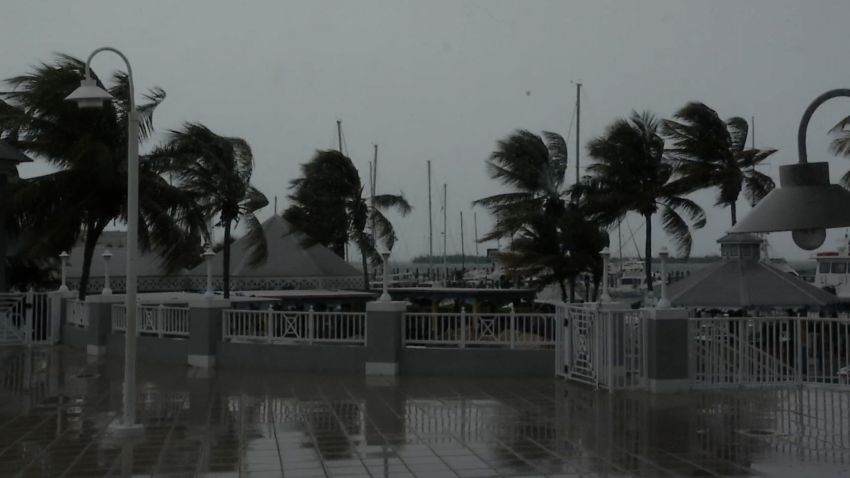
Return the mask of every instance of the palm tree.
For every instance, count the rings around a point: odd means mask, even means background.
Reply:
[[[737,219],[737,201],[742,190],[753,205],[758,202],[776,186],[769,176],[755,170],[756,166],[775,153],[776,149],[764,149],[746,148],[748,133],[748,124],[743,118],[733,117],[724,122],[715,111],[702,103],[693,102],[687,104],[675,114],[675,120],[663,121],[662,133],[672,142],[672,147],[668,146],[667,157],[672,160],[685,190],[692,191],[712,187],[719,188],[716,205],[730,207],[731,224],[735,226]]]
[[[217,217],[216,226],[223,227],[223,298],[230,298],[230,264],[231,236],[233,228],[240,222],[245,223],[246,237],[250,246],[249,265],[258,265],[267,259],[267,245],[263,229],[255,213],[269,204],[267,198],[250,183],[254,165],[252,152],[247,142],[240,138],[219,136],[200,123],[185,123],[181,129],[170,131],[165,145],[154,152],[151,157],[162,163],[169,163],[179,187],[196,199],[199,207],[208,222]],[[207,241],[211,238],[208,232]]]
[[[611,224],[632,210],[644,217],[646,230],[645,249],[645,271],[648,290],[652,290],[651,252],[652,240],[652,216],[660,210],[663,230],[672,237],[681,255],[689,256],[692,245],[692,237],[688,224],[681,214],[688,216],[694,229],[702,228],[706,221],[703,211],[696,203],[682,196],[687,192],[673,178],[674,167],[664,156],[664,140],[658,135],[658,122],[652,114],[647,112],[639,113],[635,112],[627,119],[619,119],[609,126],[604,136],[593,139],[588,146],[590,155],[596,161],[588,168],[599,189],[593,202],[601,221]]]
[[[351,241],[360,249],[364,278],[364,287],[369,288],[368,263],[369,258],[374,264],[380,260],[375,244],[379,239],[390,250],[397,239],[393,226],[383,212],[393,208],[404,216],[413,210],[403,195],[383,194],[368,198],[363,197],[363,187],[357,170],[350,158],[335,150],[317,151],[311,160],[301,166],[302,176],[291,181],[290,187],[292,194],[288,196],[293,202],[282,215],[297,230],[305,234],[303,245],[308,246],[319,243],[328,247],[341,257],[345,258],[345,245]],[[374,231],[367,231],[368,224],[374,224]]]
[[[830,131],[830,133],[833,137],[830,146],[831,151],[836,154],[841,156],[850,157],[850,116],[847,116],[836,124]],[[843,175],[840,181],[844,186],[846,188],[850,188],[850,169],[848,172]]]
[[[85,66],[80,60],[67,55],[59,55],[53,64],[41,63],[30,73],[5,80],[11,89],[0,102],[0,138],[36,158],[45,160],[57,169],[54,173],[15,182],[10,208],[18,227],[32,237],[21,242],[29,245],[28,256],[51,257],[72,246],[82,234],[84,240],[84,256],[78,297],[84,298],[94,249],[100,235],[110,222],[126,219],[127,151],[127,110],[129,106],[129,85],[126,73],[118,72],[112,76],[113,85],[109,90],[115,99],[99,110],[82,109],[64,100],[81,83]],[[168,184],[161,175],[164,171],[157,165],[142,161],[139,174],[140,194],[140,248],[157,250],[168,272],[180,268],[185,258],[184,251],[198,240],[203,229],[203,219],[188,194]],[[140,139],[144,140],[152,133],[152,111],[165,97],[165,91],[154,87],[145,95],[147,102],[137,108],[140,114]]]
[[[484,241],[503,238],[510,238],[509,250],[500,255],[500,260],[508,267],[536,276],[541,287],[556,282],[560,289],[562,300],[567,300],[567,283],[570,290],[569,297],[572,302],[575,294],[575,280],[579,273],[590,269],[608,238],[588,217],[582,207],[564,183],[567,161],[567,146],[562,136],[551,132],[544,132],[542,137],[525,130],[520,130],[497,142],[496,149],[487,161],[487,168],[491,176],[510,188],[509,192],[502,193],[477,200],[472,204],[486,207],[494,215],[496,222],[492,230],[479,240]]]

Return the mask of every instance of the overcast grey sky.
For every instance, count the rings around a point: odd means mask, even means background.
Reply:
[[[432,160],[434,175],[435,252],[441,252],[438,190],[445,181],[449,192],[449,253],[460,249],[458,213],[462,208],[467,219],[467,252],[473,250],[471,201],[499,190],[486,174],[484,162],[497,140],[517,128],[568,133],[575,102],[574,80],[583,81],[581,140],[601,134],[608,123],[634,109],[649,109],[666,118],[689,100],[703,101],[724,116],[756,117],[756,146],[780,149],[764,171],[776,177],[778,165],[796,162],[796,129],[802,112],[813,98],[830,88],[850,86],[846,25],[850,12],[849,1],[552,1],[249,1],[4,1],[0,18],[0,78],[20,74],[59,51],[83,58],[94,48],[107,44],[123,50],[132,61],[138,90],[158,84],[169,96],[156,112],[156,125],[160,133],[185,121],[201,121],[220,134],[245,137],[252,146],[256,161],[254,183],[271,199],[278,195],[283,209],[288,184],[315,150],[335,147],[335,119],[342,118],[349,151],[365,182],[373,143],[380,144],[379,192],[404,192],[416,208],[410,217],[394,220],[401,239],[394,256],[404,258],[427,252],[427,215],[426,160]],[[850,113],[850,101],[837,100],[820,109],[810,124],[810,161],[829,159],[834,180],[850,168],[850,160],[828,156],[826,132],[838,119]],[[694,254],[716,253],[716,240],[729,225],[729,211],[713,208],[713,193],[694,196],[708,210],[708,226],[695,234]],[[786,233],[770,235],[774,250],[789,257],[805,257]],[[93,63],[101,75],[120,66],[116,59],[102,54]],[[484,232],[492,220],[479,210],[479,231]],[[44,171],[37,165],[23,168],[24,177]],[[825,246],[831,247],[843,231],[833,231]],[[667,241],[657,232],[656,251]],[[630,223],[635,229],[641,221],[632,216]]]

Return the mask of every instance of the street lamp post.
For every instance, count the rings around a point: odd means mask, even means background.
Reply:
[[[659,253],[659,255],[661,262],[661,296],[655,307],[658,308],[670,308],[671,304],[667,295],[667,275],[666,264],[669,254],[667,247],[662,247]]]
[[[136,398],[136,334],[130,331],[137,331],[137,308],[136,304],[137,280],[136,264],[139,211],[139,191],[138,180],[139,170],[138,147],[139,125],[134,96],[134,86],[132,68],[128,59],[123,53],[113,47],[101,47],[93,51],[86,60],[85,75],[80,86],[65,99],[78,103],[80,108],[102,108],[103,102],[113,99],[109,93],[97,85],[91,74],[90,64],[94,56],[103,51],[108,51],[116,54],[123,60],[127,68],[129,95],[127,153],[127,186],[126,291],[125,298],[127,326],[125,337],[125,358],[123,400],[123,422],[113,427],[127,431],[134,430],[141,430],[142,424],[136,424],[135,410]]]
[[[611,302],[611,298],[608,290],[609,288],[608,283],[609,279],[608,275],[609,271],[608,271],[610,256],[610,252],[608,247],[605,247],[600,253],[603,262],[602,267],[602,291],[599,298],[599,302],[604,303]]]
[[[67,292],[69,289],[67,285],[67,270],[69,254],[67,251],[64,251],[59,255],[61,263],[61,284],[59,288],[59,292]]]
[[[202,255],[206,263],[206,290],[204,296],[205,298],[210,299],[214,297],[214,293],[212,281],[212,260],[215,255],[208,244]]]
[[[109,266],[110,261],[112,257],[112,253],[108,250],[106,250],[102,253],[102,257],[104,261],[104,286],[102,290],[102,295],[111,295],[112,291],[110,283]]]
[[[387,249],[387,251],[381,252],[382,261],[383,283],[383,290],[382,294],[379,298],[379,302],[391,302],[392,300],[390,295],[388,291],[389,287],[389,261],[390,253]]]
[[[798,130],[798,164],[780,166],[779,170],[781,187],[775,189],[762,199],[747,216],[730,230],[731,233],[752,233],[786,231],[791,231],[794,242],[802,249],[813,250],[821,246],[825,239],[826,229],[850,226],[850,208],[845,206],[850,203],[850,192],[838,185],[830,184],[828,162],[808,163],[806,137],[809,121],[815,110],[826,101],[838,97],[850,97],[850,89],[834,89],[826,92],[815,99],[804,112]]]

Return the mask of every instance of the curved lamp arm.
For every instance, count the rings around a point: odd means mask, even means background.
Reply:
[[[798,131],[798,156],[800,164],[807,164],[807,159],[806,135],[810,118],[818,107],[830,99],[838,97],[850,97],[850,89],[834,89],[824,93],[816,98],[808,107],[805,111],[801,120]]]
[[[132,68],[128,59],[121,51],[113,47],[106,46],[95,49],[89,56],[86,62],[85,69],[85,78],[91,78],[90,69],[90,64],[95,55],[103,51],[107,51],[112,52],[119,56],[124,62],[127,68],[129,92],[130,109],[131,113],[135,111],[134,89]]]

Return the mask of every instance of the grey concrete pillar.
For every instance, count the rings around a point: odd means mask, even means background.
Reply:
[[[62,331],[67,319],[68,301],[75,296],[69,291],[54,291],[49,293],[50,309],[50,325],[51,343],[56,343],[62,340]]]
[[[112,326],[112,304],[121,303],[121,299],[114,296],[88,296],[86,299],[86,307],[88,319],[87,338],[88,336],[86,349],[87,354],[96,356],[105,355],[107,350],[107,342]]]
[[[656,393],[672,392],[690,389],[689,366],[689,351],[690,345],[688,329],[688,312],[684,309],[644,309],[647,316],[647,374],[649,391]]]
[[[401,334],[403,315],[408,302],[370,302],[366,304],[366,335],[367,357],[365,367],[365,375],[398,375],[399,361],[402,339]]]
[[[191,367],[210,368],[215,367],[218,345],[222,338],[222,321],[223,311],[231,306],[230,300],[206,299],[189,303],[189,323],[190,335],[189,340],[188,363]]]

